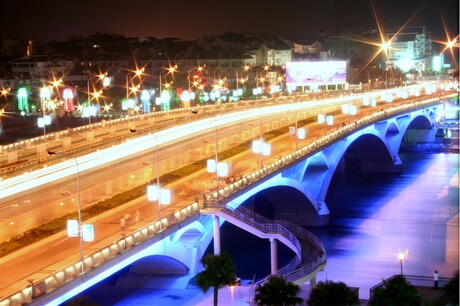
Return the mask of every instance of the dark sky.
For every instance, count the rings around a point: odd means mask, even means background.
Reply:
[[[46,40],[66,40],[71,35],[87,35],[107,32],[132,37],[143,37],[152,36],[157,38],[174,37],[186,40],[191,40],[206,35],[217,35],[226,32],[243,33],[241,32],[279,35],[293,39],[304,39],[317,37],[321,30],[327,33],[333,33],[341,26],[368,26],[375,27],[375,21],[370,0],[200,0],[23,0],[2,1],[0,12],[1,38]],[[397,26],[402,25],[412,17],[410,25],[427,25],[427,30],[433,32],[433,39],[445,39],[441,16],[448,22],[449,32],[457,35],[459,22],[459,7],[458,0],[373,0],[375,10],[384,27]]]

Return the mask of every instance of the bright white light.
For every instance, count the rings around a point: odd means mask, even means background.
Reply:
[[[334,117],[330,115],[326,117],[326,124],[329,125],[333,125],[334,121],[333,118]]]
[[[44,120],[45,119],[41,117],[37,119],[37,124],[39,128],[43,128],[45,125]]]
[[[355,105],[350,105],[349,112],[350,115],[356,115],[357,113],[357,106]]]
[[[262,155],[267,156],[269,156],[271,153],[271,145],[267,143],[263,143],[262,148]]]
[[[72,90],[68,89],[65,89],[63,92],[63,98],[66,99],[73,99],[74,96]]]
[[[165,104],[169,103],[171,96],[170,98],[170,94],[167,90],[163,90],[165,91],[162,91],[161,96],[161,100],[162,104]]]
[[[110,86],[112,78],[110,77],[104,77],[103,80],[103,86],[106,87]]]
[[[181,95],[181,101],[185,102],[189,102],[191,100],[189,92],[186,90],[185,89]]]
[[[225,177],[229,175],[229,167],[227,163],[218,163],[218,176],[221,177]]]
[[[160,188],[160,192],[158,192],[158,186],[156,185],[148,185],[147,188],[147,197],[148,201],[158,201],[159,196],[160,198],[160,204],[170,204],[171,202],[172,194],[171,196],[171,191],[168,189],[164,189]]]
[[[78,220],[67,220],[67,236],[71,238],[78,237],[79,235],[79,225]]]
[[[393,102],[393,95],[390,93],[388,93],[386,97],[386,102],[390,103]]]
[[[172,195],[171,190],[167,189],[161,189],[160,192],[160,196],[161,196],[160,200],[160,204],[162,205],[166,205],[171,203],[172,197]]]
[[[150,94],[148,90],[142,90],[140,98],[143,101],[145,101],[150,99]]]
[[[306,137],[306,132],[305,128],[299,128],[297,131],[297,135],[298,139],[305,139]]]
[[[323,114],[318,114],[318,123],[320,124],[324,124],[325,122],[325,115]]]
[[[44,124],[46,125],[50,125],[51,123],[51,116],[49,115],[45,115],[44,118]]]
[[[366,97],[363,98],[363,105],[365,106],[369,106],[370,104],[370,98],[366,96]]]
[[[252,145],[252,149],[253,153],[254,153],[258,154],[262,152],[263,140],[253,140]]]
[[[156,185],[148,185],[147,188],[147,200],[150,201],[157,201],[158,199],[158,186]]]
[[[207,162],[207,171],[210,173],[214,173],[216,170],[216,160],[214,159],[208,159]]]
[[[40,98],[43,99],[49,99],[51,95],[50,90],[48,87],[43,87],[42,89],[41,87],[40,94]]]

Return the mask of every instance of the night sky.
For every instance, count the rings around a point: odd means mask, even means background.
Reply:
[[[207,35],[218,35],[226,32],[277,35],[297,40],[318,38],[320,32],[332,34],[342,27],[377,27],[370,0],[233,0],[229,1],[215,0],[127,0],[11,0],[2,2],[0,9],[0,22],[2,38],[19,39],[32,39],[44,41],[55,40],[63,41],[72,35],[88,35],[107,32],[132,37],[154,37],[158,38],[173,37],[185,40],[191,40]],[[450,34],[458,35],[459,19],[459,7],[458,0],[373,0],[373,5],[379,20],[385,28],[402,25],[410,20],[409,25],[427,25],[427,31],[432,31],[434,39],[446,40],[441,15],[445,20]]]

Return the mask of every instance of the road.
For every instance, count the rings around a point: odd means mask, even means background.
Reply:
[[[324,111],[324,107],[311,104],[309,110],[294,112],[280,112],[276,114],[253,119],[245,119],[231,125],[220,126],[215,130],[211,129],[187,139],[177,139],[172,143],[158,146],[158,152],[160,176],[187,164],[206,158],[213,159],[215,154],[216,136],[218,141],[217,147],[220,152],[240,143],[259,137],[262,128],[262,135],[283,126],[295,125],[295,121],[315,117],[318,112]],[[0,241],[4,241],[29,229],[66,214],[77,210],[78,198],[77,177],[76,173],[64,178],[50,182],[43,186],[36,186],[24,192],[3,198],[0,209]],[[83,165],[71,158],[67,160],[68,167],[75,168],[76,162],[80,164],[80,204],[82,209],[94,203],[148,182],[156,180],[157,174],[156,155],[157,157],[155,142],[151,142],[150,149],[122,160],[117,160],[102,168],[83,171]],[[195,192],[193,196],[200,196],[207,187],[216,185],[212,182],[213,178],[211,175],[205,184],[194,184],[191,192]],[[308,139],[300,142],[307,144],[315,139],[315,133],[328,131],[314,123],[308,128]],[[280,154],[285,148],[272,145],[272,157]],[[340,106],[328,106],[327,112],[339,111]],[[336,126],[345,119],[345,115],[336,116]],[[180,192],[174,191],[176,201],[182,199]],[[236,174],[239,166],[234,164],[232,174]],[[257,159],[254,159],[254,167],[257,167]],[[270,157],[263,157],[268,161]],[[218,122],[220,117],[215,117]],[[335,128],[330,125],[329,129]],[[130,140],[126,139],[125,144]]]

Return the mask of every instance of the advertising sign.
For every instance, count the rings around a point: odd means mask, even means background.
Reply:
[[[286,62],[286,82],[288,85],[301,86],[316,86],[327,85],[346,84],[346,61],[318,61],[316,62]]]

